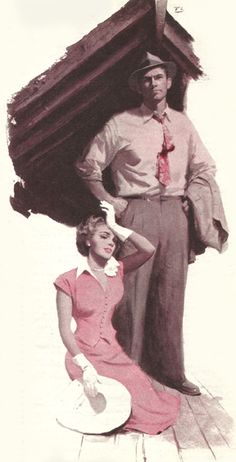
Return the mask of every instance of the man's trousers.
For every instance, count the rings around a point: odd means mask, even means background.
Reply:
[[[125,275],[125,291],[124,296],[114,316],[113,323],[117,331],[117,338],[129,356],[137,362],[156,379],[164,382],[171,381],[184,381],[183,335],[182,337],[183,321],[184,297],[188,265],[189,237],[188,220],[182,206],[181,197],[169,196],[157,196],[153,199],[139,198],[128,198],[129,204],[120,221],[121,225],[132,229],[147,238],[157,248],[154,256],[138,269]],[[121,258],[135,251],[135,249],[128,239],[123,245],[120,254]]]

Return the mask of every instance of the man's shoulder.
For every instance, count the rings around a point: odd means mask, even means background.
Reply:
[[[185,111],[178,111],[170,107],[168,109],[170,117],[172,116],[173,117],[179,120],[189,120],[189,118]]]
[[[135,108],[128,109],[121,112],[116,113],[112,116],[110,120],[112,120],[116,123],[123,123],[128,121],[141,119],[142,115],[141,112],[140,107],[133,107]]]
[[[188,127],[189,129],[193,127],[193,125],[190,119],[185,111],[178,111],[173,109],[169,107],[169,114],[170,120],[178,124],[183,125],[187,128]]]

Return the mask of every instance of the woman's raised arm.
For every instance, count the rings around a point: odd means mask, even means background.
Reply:
[[[101,206],[102,210],[106,213],[106,221],[107,225],[118,238],[123,242],[127,239],[129,239],[137,250],[134,253],[122,259],[121,260],[124,266],[124,272],[128,272],[138,268],[144,263],[153,255],[155,251],[155,247],[145,237],[130,229],[121,226],[117,224],[115,218],[115,214],[113,206],[105,201],[101,201]]]

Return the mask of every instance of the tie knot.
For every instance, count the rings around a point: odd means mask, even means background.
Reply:
[[[161,114],[160,115],[154,112],[153,114],[153,118],[159,122],[163,124],[165,120],[167,115],[166,112],[165,112]]]

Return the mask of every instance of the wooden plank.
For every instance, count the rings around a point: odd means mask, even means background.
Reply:
[[[123,37],[127,40],[127,36],[130,30],[134,31],[138,29],[144,22],[148,20],[151,27],[152,17],[152,13],[156,17],[154,8],[156,3],[158,11],[157,20],[159,23],[159,27],[160,32],[165,23],[164,34],[174,44],[178,44],[180,52],[185,54],[189,59],[197,65],[198,59],[193,53],[189,44],[193,38],[167,13],[165,22],[163,5],[167,3],[165,0],[130,0],[125,6],[85,36],[78,42],[68,47],[65,55],[49,69],[44,72],[31,81],[28,85],[15,95],[12,103],[9,104],[9,114],[11,111],[11,107],[14,107],[13,111],[17,109],[18,114],[28,110],[30,105],[34,105],[44,96],[52,91],[57,92],[63,84],[77,72],[79,68],[89,61],[93,57],[97,54],[112,42]],[[150,27],[147,33],[150,34]]]
[[[163,47],[167,50],[171,57],[178,65],[187,75],[191,75],[192,78],[197,79],[201,74],[202,76],[202,71],[199,64],[199,66],[197,66],[188,60],[184,54],[180,53],[179,52],[177,47],[164,35],[163,40]]]
[[[84,435],[83,440],[78,456],[78,462],[111,462],[111,454],[114,455],[115,444],[115,440],[114,436],[89,435]],[[116,462],[116,460],[114,457],[114,462]]]
[[[229,452],[229,448],[226,442],[223,438],[220,432],[216,426],[215,425],[213,420],[210,416],[206,415],[202,415],[198,414],[196,417],[196,419],[200,428],[206,439],[216,460],[221,460],[221,458],[226,456]]]
[[[78,457],[78,462],[140,462],[144,462],[140,457],[140,453],[138,450],[138,444],[142,437],[142,434],[134,432],[121,432],[111,436],[93,435],[84,435],[83,442]]]
[[[156,23],[156,32],[157,46],[160,51],[161,47],[162,40],[165,24],[166,12],[167,4],[167,0],[155,0],[155,7],[156,13],[155,17]]]
[[[185,396],[183,396],[181,402],[181,412],[179,417],[173,427],[178,444],[180,449],[186,449],[191,448],[200,447],[209,451],[209,447],[207,442],[199,427],[194,415],[192,411],[189,406]]]
[[[162,462],[166,461],[171,462],[179,462],[181,461],[176,444],[174,438],[172,429],[168,429],[159,435],[152,436],[148,435],[143,435],[144,447],[143,452],[144,456],[143,460],[147,462],[155,462],[159,461]]]
[[[17,124],[13,128],[11,135],[11,142],[15,143],[19,142],[22,137],[27,139],[14,148],[14,157],[18,157],[29,150],[34,148],[38,144],[48,138],[66,124],[68,124],[78,115],[83,119],[83,111],[94,104],[94,100],[103,97],[110,91],[105,84],[106,80],[104,74],[135,49],[139,47],[142,39],[138,36],[135,36],[124,46],[112,54],[113,55],[109,58],[95,70],[91,71],[80,79],[73,85],[63,92],[61,96],[57,95],[51,102],[47,102],[43,111],[40,107],[38,114],[32,116],[29,112],[29,118],[19,124],[19,129]],[[58,115],[54,120],[50,121],[50,125],[47,129],[43,128],[36,129],[43,121],[45,122],[54,113],[63,107],[66,106],[63,111],[62,116]],[[104,80],[103,85],[98,86],[93,90],[91,95],[83,93],[86,88],[89,92],[89,86],[94,84],[102,75]],[[80,103],[74,107],[70,108],[69,102],[73,103],[73,99],[80,94],[82,94]],[[33,135],[33,139],[29,136],[33,128],[34,130]],[[17,121],[17,110],[14,117]]]
[[[194,414],[195,418],[198,423],[199,427],[204,435],[212,452],[217,460],[231,460],[232,451],[229,447],[228,435],[230,440],[230,444],[232,445],[232,439],[229,435],[231,434],[231,417],[228,421],[228,415],[219,403],[217,399],[212,396],[210,392],[197,397],[185,397]],[[217,410],[218,419],[213,410],[216,406]],[[222,430],[222,411],[224,416],[223,421],[224,428]],[[201,383],[201,390],[204,391],[204,387]],[[227,425],[225,428],[225,413]],[[211,416],[214,412],[215,419]],[[218,415],[219,411],[221,415]],[[230,428],[227,426],[230,425]]]
[[[207,412],[201,400],[200,396],[186,396],[185,399],[195,416],[199,414],[207,415]]]
[[[234,423],[232,417],[228,415],[224,409],[219,403],[217,398],[213,398],[206,394],[201,396],[201,400],[207,412],[214,422],[216,427],[219,431],[222,437],[228,446],[233,449],[236,449],[236,445],[234,429]]]
[[[29,85],[16,95],[15,100],[18,104],[17,111],[23,111],[28,107],[29,99],[31,104],[37,101],[44,94],[52,89],[57,84],[66,78],[93,55],[99,51],[106,44],[110,42],[122,33],[126,34],[128,29],[135,26],[143,17],[153,9],[152,2],[145,0],[130,0],[126,5],[117,12],[94,29],[77,43],[67,48],[67,54],[62,60],[58,62],[50,69],[31,81]],[[66,59],[66,65],[63,63]]]
[[[115,438],[115,449],[113,453],[110,453],[110,458],[109,462],[141,462],[140,460],[139,445],[139,441],[142,436],[139,432],[131,432],[123,433],[118,433]]]
[[[181,37],[175,28],[173,28],[167,20],[165,23],[164,31],[164,35],[167,40],[177,48],[186,59],[193,65],[199,68],[199,60],[195,54],[194,53],[191,45],[182,39]]]
[[[195,447],[186,449],[181,449],[180,454],[180,455],[182,462],[215,462],[215,459],[213,455],[208,449],[199,447]]]

